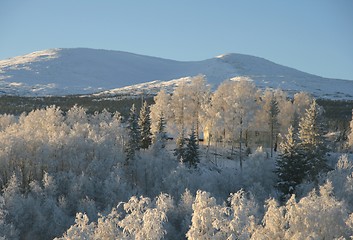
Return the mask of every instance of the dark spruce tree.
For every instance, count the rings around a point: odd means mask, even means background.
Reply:
[[[129,114],[127,130],[128,134],[128,141],[126,147],[126,160],[127,164],[135,158],[135,152],[139,150],[140,146],[140,131],[138,121],[138,117],[136,109],[134,104],[133,104],[130,110]]]
[[[153,141],[155,146],[159,145],[158,146],[157,149],[164,149],[166,146],[167,134],[165,130],[166,124],[164,117],[164,115],[162,111],[158,120],[156,132],[154,133],[154,137]]]
[[[273,150],[277,151],[277,140],[279,125],[278,119],[278,115],[280,111],[278,105],[278,103],[274,95],[273,94],[270,103],[270,105],[268,111],[268,123],[270,130],[270,143],[271,153],[271,157],[273,157]]]
[[[295,191],[296,186],[302,182],[306,176],[307,169],[307,165],[306,160],[304,157],[297,139],[294,133],[294,129],[291,125],[288,132],[283,141],[280,145],[280,152],[278,157],[276,161],[276,167],[275,172],[277,175],[277,182],[276,186],[284,195],[291,194]]]
[[[196,168],[198,163],[200,162],[199,155],[199,149],[198,140],[196,136],[196,133],[194,128],[192,128],[190,137],[189,138],[187,142],[187,144],[185,152],[185,157],[182,161],[189,165],[188,166],[189,168],[193,167]]]
[[[185,156],[186,147],[185,134],[183,129],[179,134],[178,138],[176,140],[176,149],[174,150],[174,154],[179,162],[184,162]]]
[[[145,101],[140,111],[139,119],[138,120],[138,124],[140,131],[140,148],[143,149],[148,149],[151,144],[152,140],[151,135],[151,126],[150,113],[149,108],[146,101]]]

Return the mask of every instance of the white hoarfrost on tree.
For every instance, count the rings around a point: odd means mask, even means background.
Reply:
[[[173,116],[172,117],[173,120],[176,128],[177,133],[181,134],[181,132],[186,130],[186,117],[187,119],[186,112],[186,108],[189,103],[188,101],[188,97],[186,93],[186,89],[187,89],[186,83],[183,82],[175,89],[171,98],[171,104],[170,104]]]
[[[252,238],[253,239],[286,239],[290,240],[309,239],[348,239],[348,237],[352,235],[353,229],[349,226],[350,222],[350,218],[347,207],[344,202],[336,200],[333,194],[333,189],[331,183],[329,182],[320,187],[319,194],[314,190],[307,196],[296,202],[294,194],[284,206],[279,206],[277,202],[273,199],[267,201],[267,209],[264,217],[262,226],[259,226]]]
[[[294,93],[293,104],[295,106],[295,110],[300,118],[303,117],[306,111],[306,109],[308,109],[311,104],[313,100],[313,97],[308,93],[304,92]]]
[[[169,211],[172,204],[171,199],[167,196],[162,194],[157,198],[154,204],[149,198],[145,198],[141,197],[140,199],[134,196],[126,203],[124,205],[124,209],[127,214],[125,218],[119,222],[119,226],[122,228],[124,233],[128,236],[134,239],[162,239],[166,232],[164,228],[164,223],[168,221],[166,213]]]
[[[286,218],[288,222],[289,229],[286,230],[286,239],[334,239],[342,237],[346,239],[353,234],[353,229],[347,226],[347,222],[349,219],[349,212],[345,203],[337,200],[334,196],[331,182],[327,182],[324,186],[320,186],[319,193],[314,190],[307,195],[309,196],[302,198],[297,204],[293,196],[286,204]]]
[[[274,96],[278,104],[279,112],[277,116],[279,124],[279,133],[284,134],[286,134],[288,129],[291,125],[293,125],[295,114],[295,107],[291,99],[287,96],[286,92],[283,91],[277,88],[274,92]]]
[[[158,93],[154,98],[154,104],[150,107],[151,123],[151,132],[154,134],[158,132],[159,128],[158,123],[162,116],[164,120],[166,122],[168,122],[171,117],[170,100],[170,96],[166,91],[162,89]]]
[[[253,234],[251,239],[276,239],[280,240],[281,239],[285,239],[285,231],[287,227],[287,224],[285,220],[285,210],[283,206],[279,206],[279,205],[275,199],[268,199],[266,202],[266,211],[262,221],[262,225],[258,226],[254,234]]]
[[[301,146],[304,155],[306,159],[307,167],[307,173],[311,179],[315,179],[318,174],[322,171],[327,169],[326,156],[327,149],[325,144],[324,137],[324,132],[323,121],[321,116],[322,110],[318,104],[317,106],[316,100],[313,100],[311,104],[307,110],[303,118],[301,118],[299,125],[299,138],[301,142]]]
[[[280,112],[279,106],[277,99],[273,90],[266,89],[261,97],[261,107],[257,113],[257,123],[259,128],[264,130],[269,133],[269,141],[268,145],[271,153],[271,158],[273,155],[273,150],[276,150],[278,142],[278,138],[280,123],[278,116]]]
[[[199,138],[199,131],[202,130],[201,120],[202,116],[201,112],[204,102],[207,101],[210,93],[209,87],[207,85],[204,76],[200,75],[192,78],[190,83],[182,83],[175,89],[171,98],[171,108],[173,113],[174,123],[176,126],[178,132],[180,133],[183,128],[188,134],[191,130],[191,126],[194,126],[196,134]]]
[[[192,206],[193,212],[191,224],[192,224],[189,230],[186,235],[187,238],[191,240],[202,239],[220,239],[224,238],[224,236],[220,229],[222,222],[223,217],[226,212],[226,208],[217,205],[215,198],[210,196],[209,192],[198,191],[194,202]]]
[[[18,239],[19,237],[18,231],[16,230],[12,224],[8,224],[5,222],[6,216],[9,213],[3,209],[5,204],[5,201],[3,197],[1,195],[0,197],[0,239]]]
[[[199,75],[191,78],[191,82],[186,89],[186,93],[189,97],[188,103],[186,107],[186,124],[193,126],[195,130],[197,141],[200,137],[200,131],[202,131],[204,127],[202,123],[203,114],[202,113],[202,108],[208,100],[210,96],[210,88],[206,82],[205,76]]]
[[[231,195],[228,200],[229,207],[224,204],[222,205],[218,205],[215,198],[210,196],[209,192],[198,191],[194,202],[192,206],[193,210],[192,220],[192,224],[186,235],[188,239],[241,239],[245,240],[250,238],[254,231],[257,223],[258,208],[251,195],[241,190]],[[247,197],[248,194],[251,197]]]
[[[207,117],[215,119],[208,121],[208,132],[216,139],[231,142],[233,155],[234,145],[237,141],[239,145],[239,151],[240,167],[242,167],[242,144],[244,141],[245,132],[247,131],[254,116],[255,111],[257,107],[257,101],[258,91],[251,79],[242,77],[238,77],[225,82],[220,85],[212,97],[210,109],[208,110],[209,116]]]
[[[307,170],[307,164],[296,135],[292,126],[289,126],[288,133],[283,140],[280,145],[280,152],[278,157],[276,161],[276,169],[275,171],[278,177],[276,187],[285,194],[292,194],[294,191],[296,186],[301,183],[305,179]]]

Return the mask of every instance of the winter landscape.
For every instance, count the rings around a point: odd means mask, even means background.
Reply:
[[[47,50],[0,62],[3,88],[3,97],[13,95],[12,100],[22,96],[29,100],[40,98],[43,105],[16,115],[4,113],[0,117],[0,131],[1,152],[0,157],[1,211],[0,234],[5,239],[252,239],[348,239],[353,236],[353,125],[350,108],[346,116],[330,115],[317,101],[333,102],[336,108],[341,105],[352,106],[353,81],[324,79],[275,64],[259,58],[233,54],[195,63],[184,63],[126,53],[86,49]],[[86,98],[95,98],[94,104],[103,99],[110,105],[122,105],[130,110],[123,114],[102,109],[91,113],[81,106],[79,100],[83,93]],[[44,106],[49,94],[66,100],[73,92],[78,95],[67,110],[54,105]],[[141,73],[161,64],[163,72],[151,71],[151,77],[139,82],[134,79],[142,79]],[[101,81],[81,77],[86,69],[98,74],[103,73]],[[111,71],[105,62],[116,62],[125,73]],[[124,78],[114,86],[114,75]],[[324,87],[335,81],[335,90]],[[95,68],[95,54],[102,65]],[[60,76],[67,76],[67,82],[60,81]],[[51,70],[58,79],[47,77],[51,74]],[[61,59],[60,54],[72,56]],[[128,72],[129,66],[136,70]]]
[[[79,240],[137,239],[240,240],[334,240],[353,239],[353,2],[349,0],[278,1],[274,0],[233,1],[127,1],[43,0],[21,1],[0,1],[0,240]]]

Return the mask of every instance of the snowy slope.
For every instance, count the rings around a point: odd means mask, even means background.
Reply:
[[[87,94],[99,92],[103,95],[109,95],[118,93],[143,92],[156,92],[161,87],[172,88],[182,81],[190,81],[188,77],[200,74],[206,75],[209,82],[214,89],[224,80],[236,76],[250,76],[259,87],[279,87],[290,92],[303,91],[308,91],[319,97],[343,99],[353,99],[353,81],[327,79],[312,75],[279,65],[258,57],[238,54],[228,54],[201,61],[184,62],[140,55],[124,52],[78,48],[76,49],[53,49],[35,52],[30,54],[0,61],[0,94],[23,95],[31,96],[81,94]]]

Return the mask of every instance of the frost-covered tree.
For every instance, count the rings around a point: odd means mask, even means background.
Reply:
[[[60,238],[55,238],[58,240],[81,239],[85,239],[86,240],[90,239],[94,239],[95,223],[90,223],[87,215],[83,213],[77,213],[76,215],[75,224],[70,227],[64,235],[64,236]]]
[[[339,201],[335,198],[331,182],[328,182],[319,187],[319,191],[313,190],[305,197],[296,202],[294,194],[288,201],[285,206],[286,210],[286,219],[288,228],[285,233],[285,239],[348,239],[353,233],[352,229],[349,225],[349,220],[350,218],[347,206],[343,201]]]
[[[229,211],[226,213],[229,215],[229,219],[225,226],[224,231],[226,232],[230,239],[250,239],[250,238],[255,230],[255,225],[257,224],[259,212],[258,211],[258,207],[252,194],[246,192],[240,189],[238,192],[230,194],[230,197],[228,198],[228,202],[230,205]]]
[[[127,214],[124,219],[119,222],[119,227],[121,227],[126,234],[129,239],[162,239],[166,233],[164,226],[168,219],[166,214],[172,204],[169,197],[162,194],[156,199],[156,204],[152,203],[151,199],[142,197],[138,198],[134,196],[126,203],[124,205],[124,209]]]
[[[14,115],[4,114],[2,115],[0,115],[0,131],[4,131],[6,128],[10,126],[16,122],[16,117]]]
[[[172,119],[173,119],[176,128],[179,135],[182,131],[186,131],[186,107],[188,103],[188,96],[186,91],[187,87],[186,83],[183,82],[175,89],[171,98],[171,108],[173,115]]]
[[[224,142],[229,141],[232,145],[232,153],[233,153],[236,140],[239,144],[239,153],[240,167],[242,167],[242,144],[244,141],[244,133],[247,131],[254,116],[254,113],[257,107],[257,98],[258,92],[254,84],[250,79],[242,77],[238,77],[225,82],[220,85],[212,97],[208,112],[210,118],[215,119],[207,122],[211,123],[208,128],[211,134],[217,139],[223,139]]]
[[[315,100],[313,100],[310,106],[306,111],[304,117],[300,120],[299,127],[299,138],[301,142],[301,147],[307,163],[307,173],[311,179],[315,179],[318,174],[323,170],[327,169],[327,165],[325,157],[327,150],[325,144],[323,134],[324,136],[323,121],[321,115],[321,109],[317,104]]]
[[[266,89],[262,94],[259,102],[260,106],[256,112],[254,120],[252,127],[256,130],[268,133],[268,137],[263,144],[270,147],[271,154],[273,157],[273,151],[278,145],[281,139],[280,137],[285,135],[291,124],[296,131],[298,124],[299,108],[297,105],[302,103],[296,98],[296,105],[292,102],[294,101],[288,97],[286,93],[280,89]],[[299,95],[299,97],[302,95],[307,96],[304,93]],[[302,107],[300,106],[300,112]]]
[[[200,136],[200,132],[203,128],[202,119],[203,115],[202,112],[202,108],[209,98],[210,94],[210,88],[207,84],[206,79],[204,75],[198,75],[191,78],[191,83],[187,85],[186,92],[188,99],[186,107],[186,114],[185,123],[189,126],[193,126],[196,134],[197,142]]]
[[[222,222],[222,218],[225,213],[225,209],[218,205],[215,198],[210,196],[210,193],[199,190],[196,194],[195,200],[192,206],[193,211],[191,223],[192,223],[189,230],[186,235],[187,238],[192,240],[201,239],[221,239],[221,237],[224,237],[218,226],[218,224]]]
[[[302,117],[304,117],[305,113],[306,113],[306,109],[308,109],[310,105],[313,100],[313,97],[308,93],[304,92],[301,92],[294,94],[293,100],[293,104],[294,112],[291,124],[296,132],[299,128],[299,122]]]
[[[231,130],[233,125],[232,121],[235,117],[234,111],[230,110],[231,106],[230,104],[231,100],[229,100],[230,96],[231,82],[222,82],[214,93],[211,98],[211,102],[206,110],[207,118],[206,116],[207,123],[207,127],[208,135],[212,136],[213,140],[222,140],[224,143],[232,138]]]
[[[276,172],[278,179],[276,187],[285,194],[290,194],[294,191],[296,186],[301,183],[306,176],[307,166],[304,155],[303,155],[299,145],[298,140],[294,134],[294,130],[292,126],[289,127],[288,132],[283,141],[280,145],[280,152],[276,162]]]
[[[188,164],[188,166],[189,168],[194,167],[196,168],[198,163],[200,162],[199,155],[199,147],[198,142],[196,137],[196,133],[193,127],[192,127],[190,136],[187,141],[185,152],[185,157],[183,158],[183,162]]]
[[[319,188],[319,194],[315,189],[306,196],[296,201],[294,193],[284,206],[280,206],[274,199],[267,200],[266,211],[264,216],[262,225],[258,225],[256,230],[251,239],[293,239],[297,240],[302,239],[347,239],[352,235],[353,231],[350,225],[351,219],[346,205],[343,201],[339,201],[334,197],[332,184],[329,182]]]
[[[4,199],[1,195],[0,198],[0,239],[19,239],[19,234],[18,232],[13,225],[6,222],[6,217],[8,214],[8,213],[5,209],[4,211],[5,201]]]
[[[353,173],[353,159],[348,157],[350,156],[346,154],[340,157],[336,165],[334,170],[327,173],[325,177],[319,180],[331,182],[334,189],[334,194],[336,198],[347,203],[349,209],[353,212]]]
[[[287,93],[280,89],[275,89],[274,94],[275,98],[278,104],[278,107],[280,110],[277,116],[279,127],[278,132],[281,134],[286,134],[288,129],[291,125],[293,125],[295,114],[295,107],[293,104],[293,100],[288,97]]]
[[[304,92],[294,93],[293,103],[295,110],[300,118],[301,118],[305,115],[306,111],[306,109],[308,109],[311,104],[313,100],[313,97],[308,93]]]
[[[172,114],[172,111],[170,105],[170,95],[163,89],[158,92],[158,93],[154,98],[154,104],[150,106],[151,126],[151,131],[154,135],[158,130],[158,123],[162,115],[166,123],[171,120],[170,119]],[[166,124],[165,127],[167,126]]]
[[[287,223],[285,217],[285,209],[283,206],[279,206],[278,202],[275,199],[271,198],[267,200],[266,201],[266,211],[262,220],[262,223],[259,227],[258,225],[251,239],[279,239],[277,240],[284,239],[288,239],[286,238],[285,237],[285,232],[287,227]]]
[[[138,117],[136,109],[134,104],[133,104],[130,110],[128,121],[127,132],[128,130],[128,141],[126,147],[126,161],[129,162],[133,160],[135,156],[136,151],[138,151],[140,147],[140,131],[138,121]]]
[[[186,235],[188,239],[250,239],[255,229],[257,222],[258,208],[251,195],[241,190],[231,195],[228,199],[228,204],[218,205],[215,198],[211,197],[210,193],[198,190],[196,194],[195,200],[192,206],[193,211],[190,229],[189,230]]]
[[[201,128],[202,122],[201,123],[202,115],[202,107],[204,102],[208,100],[209,92],[209,88],[206,84],[205,76],[201,75],[189,78],[176,87],[171,98],[171,102],[170,106],[173,113],[173,118],[175,126],[179,134],[184,128],[186,134],[191,131],[191,126],[194,125],[195,131],[198,139]]]
[[[150,113],[149,108],[146,101],[143,104],[142,108],[141,108],[138,120],[138,124],[140,132],[140,148],[142,149],[146,149],[150,147],[152,140],[151,135],[151,126]]]

